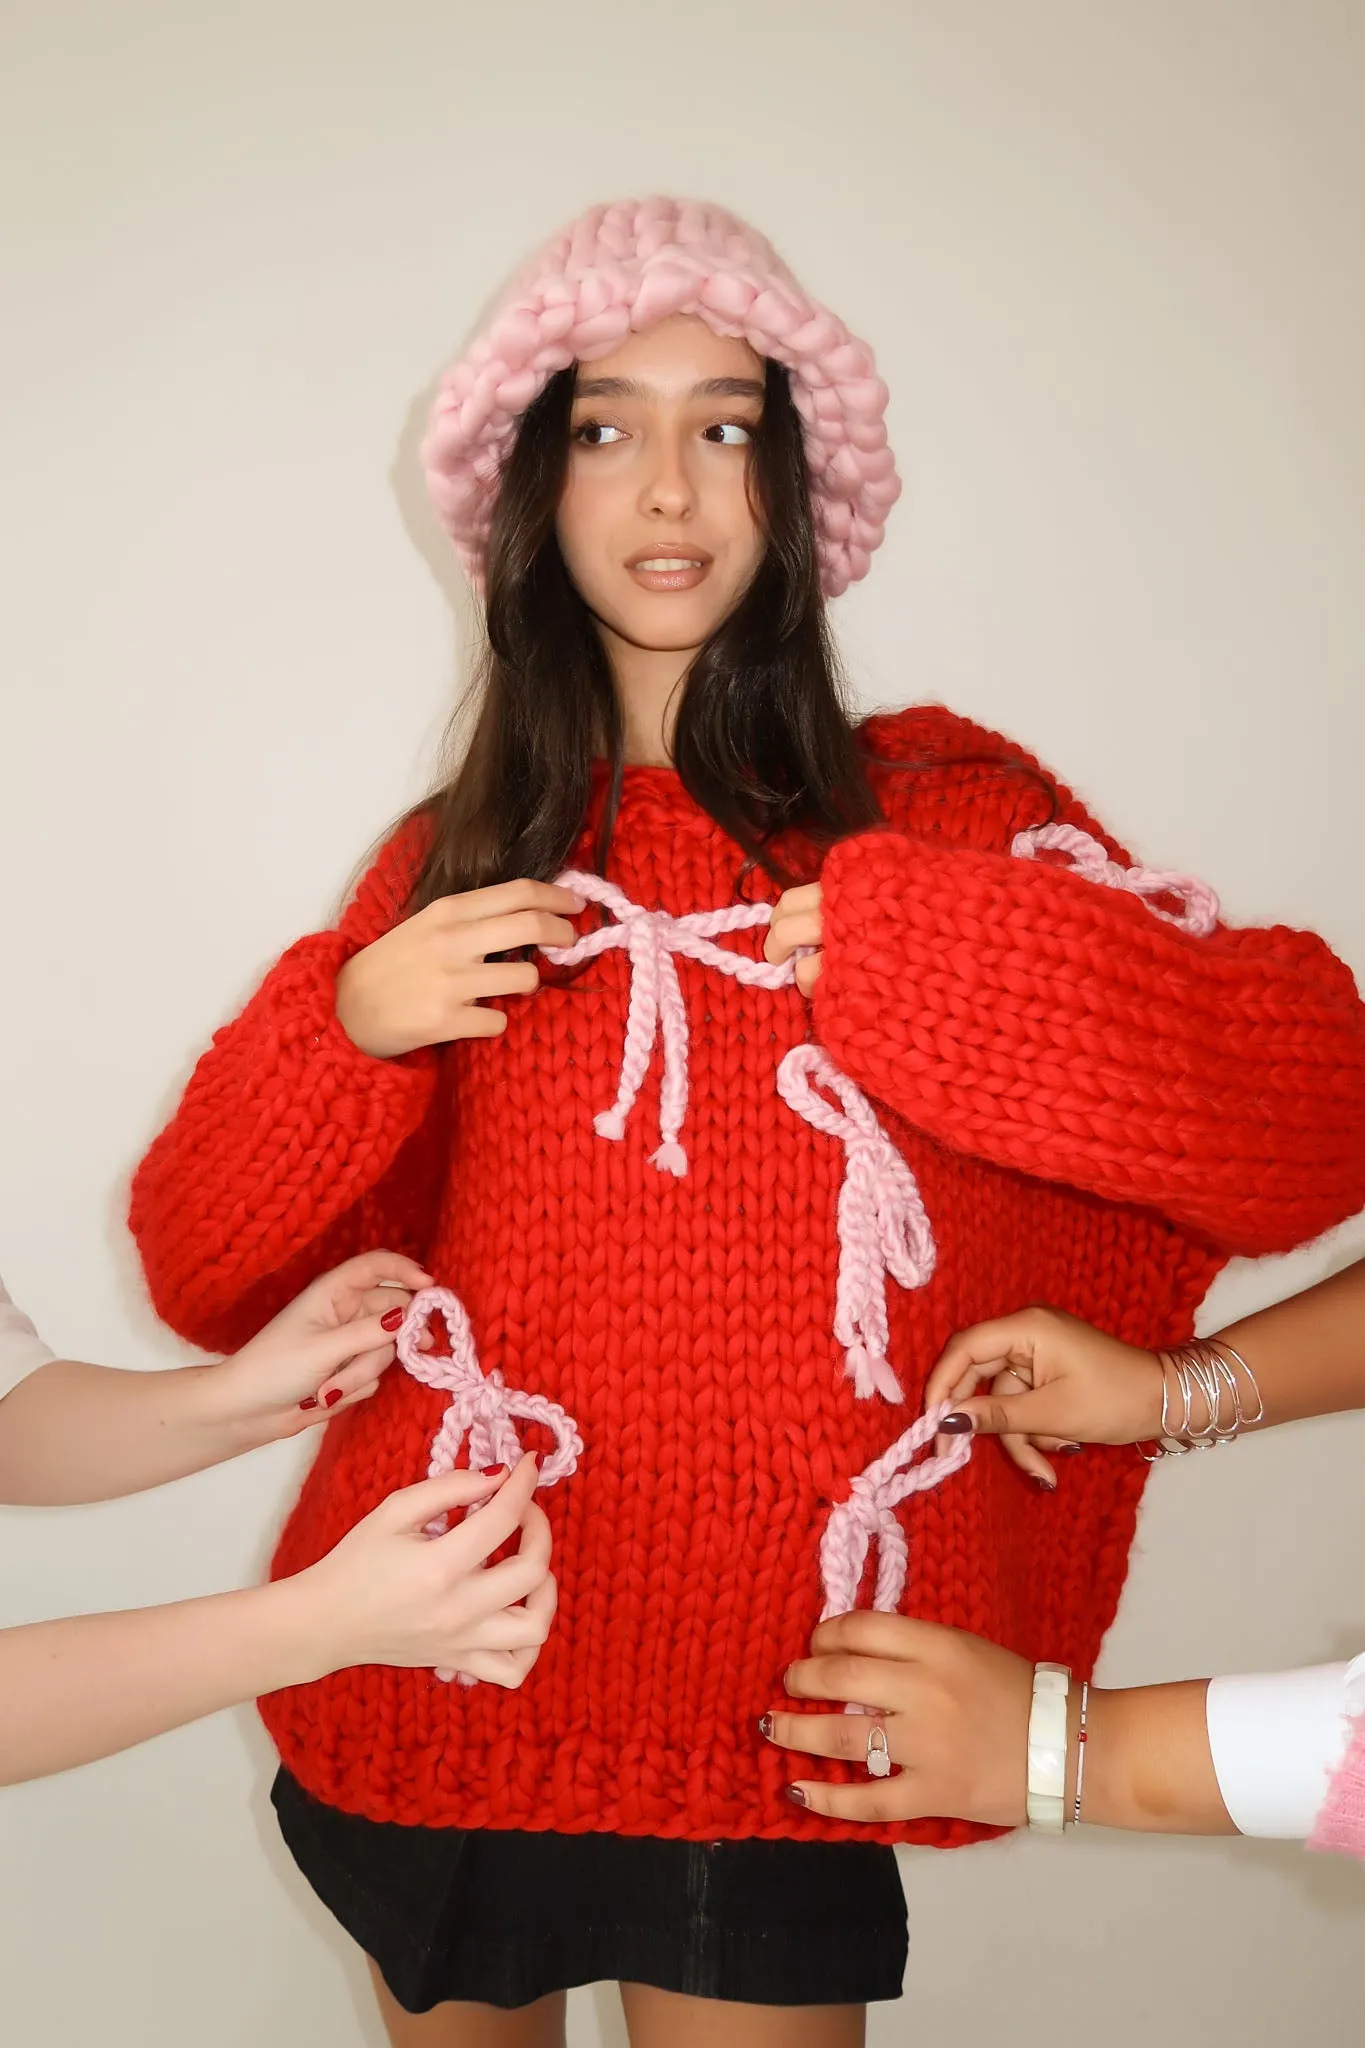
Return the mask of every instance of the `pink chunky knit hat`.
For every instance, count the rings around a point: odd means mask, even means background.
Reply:
[[[442,379],[421,453],[433,502],[470,574],[479,583],[501,469],[522,415],[553,374],[577,360],[590,361],[614,351],[630,335],[679,312],[701,318],[719,335],[744,338],[757,352],[786,366],[803,427],[824,593],[834,597],[865,574],[900,486],[885,430],[886,387],[876,375],[872,352],[831,313],[808,297],[765,239],[741,220],[716,206],[661,197],[596,206],[550,241],[518,283],[487,329]]]

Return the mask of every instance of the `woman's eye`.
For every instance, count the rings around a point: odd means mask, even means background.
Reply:
[[[600,446],[609,445],[613,439],[623,437],[623,430],[605,423],[596,421],[586,421],[576,429],[574,438],[585,446]]]
[[[706,430],[706,437],[720,445],[735,446],[746,446],[753,440],[754,428],[739,422],[716,422]]]

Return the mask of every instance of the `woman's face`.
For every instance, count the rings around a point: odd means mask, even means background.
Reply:
[[[570,460],[555,529],[568,571],[618,660],[629,651],[691,655],[735,608],[756,569],[764,548],[748,489],[752,441],[763,410],[764,365],[744,340],[722,338],[697,319],[679,314],[632,338],[610,355],[580,366],[572,411]]]

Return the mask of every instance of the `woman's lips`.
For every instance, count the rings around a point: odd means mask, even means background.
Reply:
[[[639,555],[626,563],[627,570],[639,587],[654,592],[688,591],[696,587],[703,581],[711,566],[711,557],[703,553],[669,549]]]

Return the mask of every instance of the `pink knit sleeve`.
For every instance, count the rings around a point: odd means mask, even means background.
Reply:
[[[1307,1845],[1310,1849],[1338,1852],[1365,1859],[1365,1714],[1353,1722],[1351,1738],[1344,1756],[1330,1782],[1327,1796]]]

